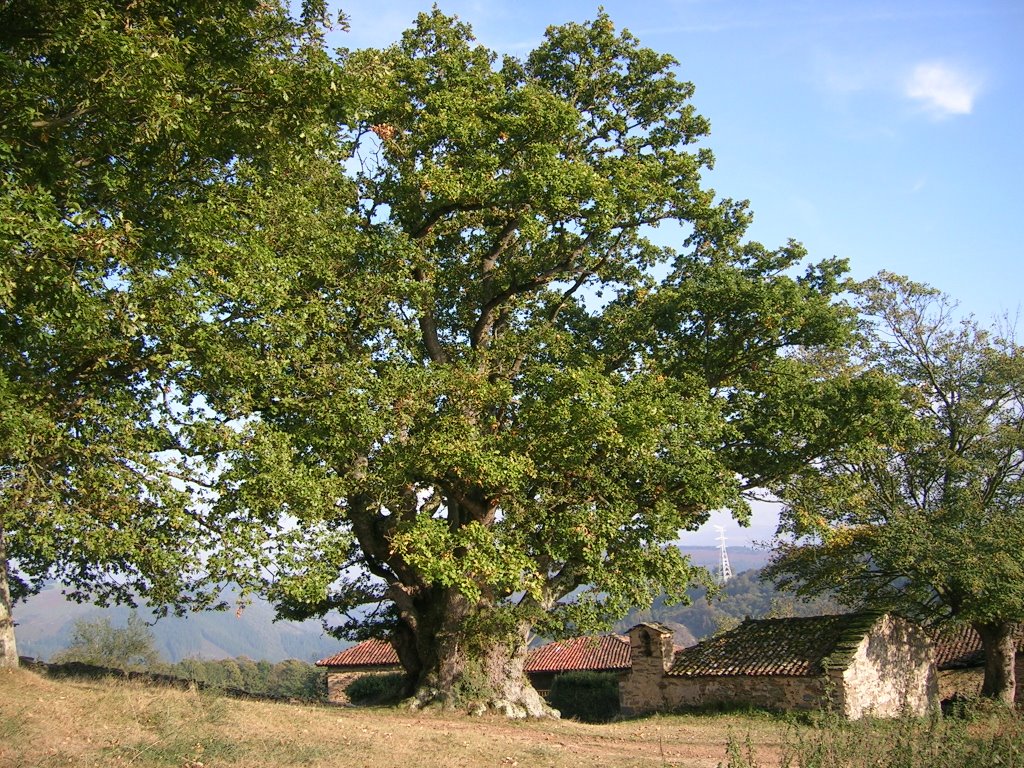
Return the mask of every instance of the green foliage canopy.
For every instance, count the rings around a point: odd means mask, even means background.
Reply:
[[[841,301],[844,265],[833,260],[802,267],[805,254],[795,242],[774,250],[742,241],[749,216],[744,203],[717,200],[700,179],[714,158],[696,143],[708,132],[670,58],[645,48],[606,18],[549,29],[542,45],[524,58],[499,58],[473,41],[469,27],[434,10],[388,49],[325,54],[317,3],[295,22],[280,5],[243,1],[212,9],[199,2],[168,12],[158,3],[119,5],[92,0],[68,8],[33,2],[4,18],[2,120],[0,370],[0,522],[17,594],[55,576],[81,597],[202,603],[202,583],[226,577],[269,592],[284,617],[301,617],[382,601],[406,669],[445,688],[458,681],[467,640],[524,654],[526,627],[585,629],[665,592],[680,598],[696,572],[668,541],[725,505],[744,517],[746,495],[874,429],[872,403],[887,394],[882,379],[821,365],[848,340],[854,317]],[[654,245],[649,235],[663,221],[683,225],[678,252]]]
[[[188,434],[177,426],[187,407],[178,401],[172,373],[181,356],[180,328],[208,307],[196,276],[225,269],[225,244],[243,209],[246,168],[279,166],[274,157],[297,155],[330,125],[310,96],[330,86],[331,65],[320,47],[316,24],[291,19],[283,5],[245,0],[223,4],[89,1],[70,3],[23,1],[0,8],[0,245],[0,568],[4,624],[9,616],[8,584],[15,600],[52,578],[64,583],[75,598],[177,604],[209,602],[201,583],[214,575],[204,554],[230,533],[194,501],[204,469],[182,461],[192,453]]]
[[[226,457],[217,516],[258,521],[270,590],[285,617],[304,617],[378,601],[392,606],[382,619],[398,637],[398,652],[414,676],[436,670],[443,655],[469,637],[506,638],[512,626],[581,631],[665,591],[678,598],[697,574],[675,548],[662,545],[724,505],[746,515],[746,494],[870,428],[862,406],[887,393],[877,377],[833,376],[799,351],[841,348],[852,330],[853,315],[841,302],[844,264],[835,260],[801,268],[805,253],[795,242],[775,250],[741,240],[749,217],[744,203],[716,200],[699,178],[713,156],[695,144],[709,128],[688,102],[694,86],[675,77],[673,60],[645,48],[602,14],[594,22],[550,28],[543,43],[525,58],[499,58],[474,42],[468,27],[434,10],[388,49],[340,53],[341,82],[350,83],[338,147],[350,155],[344,166],[307,162],[301,176],[252,177],[249,190],[266,202],[255,225],[238,228],[232,238],[248,268],[215,276],[222,302],[186,332],[193,345],[178,384],[241,429],[208,431],[208,450]],[[650,231],[664,221],[683,224],[679,253],[653,244]]]

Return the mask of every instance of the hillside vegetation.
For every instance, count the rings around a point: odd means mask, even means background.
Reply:
[[[843,612],[845,610],[827,597],[807,601],[796,599],[790,594],[780,591],[770,582],[762,580],[760,568],[739,573],[709,598],[707,589],[701,587],[688,589],[689,604],[669,604],[663,595],[656,599],[650,609],[633,609],[615,627],[622,633],[639,622],[657,622],[668,625],[675,630],[677,643],[688,645],[721,631],[734,627],[746,618],[753,618],[818,615]]]

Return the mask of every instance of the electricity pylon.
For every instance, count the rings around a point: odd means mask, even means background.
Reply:
[[[726,540],[723,526],[714,526],[719,534],[717,540],[719,544],[720,553],[719,584],[724,584],[733,576],[726,547]]]

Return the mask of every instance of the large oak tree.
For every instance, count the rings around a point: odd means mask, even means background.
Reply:
[[[342,164],[309,157],[299,169],[270,175],[243,170],[250,217],[237,221],[221,267],[202,286],[210,307],[183,331],[179,391],[204,403],[188,433],[191,448],[220,458],[215,518],[235,520],[262,555],[249,565],[287,618],[376,605],[373,614],[356,613],[349,630],[390,633],[419,703],[438,701],[539,716],[546,709],[521,672],[530,631],[582,631],[664,591],[679,598],[697,573],[669,542],[724,506],[745,517],[747,495],[871,429],[875,400],[889,394],[882,377],[833,374],[807,352],[842,348],[852,328],[853,313],[841,303],[843,264],[833,261],[803,267],[804,252],[794,242],[774,250],[742,240],[749,217],[744,204],[718,200],[700,181],[713,156],[696,145],[709,128],[689,102],[693,87],[675,77],[675,62],[644,47],[605,18],[549,29],[543,43],[525,58],[499,57],[474,42],[468,27],[436,11],[425,15],[392,48],[340,53],[345,109],[338,146],[349,158]],[[661,222],[680,223],[678,251],[656,246],[649,237]]]

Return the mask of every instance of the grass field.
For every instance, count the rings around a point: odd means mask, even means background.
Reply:
[[[869,754],[851,761],[833,748],[833,732],[813,723],[761,714],[661,716],[594,725],[565,721],[512,722],[496,717],[477,718],[385,708],[359,709],[234,699],[211,692],[181,690],[113,679],[52,679],[30,670],[0,671],[0,763],[1,767],[114,766],[197,768],[262,766],[342,766],[349,768],[521,767],[658,766],[765,768],[780,766],[933,765],[935,754],[952,755],[956,745],[945,745],[950,732],[931,733],[920,748],[922,762],[904,759],[881,762]],[[1023,767],[1024,733],[1018,718],[969,726],[983,732],[980,741],[958,729],[960,742],[987,746],[995,738],[1009,740],[1010,747],[999,752],[1003,768]],[[872,749],[901,732],[890,724],[843,730],[853,751]],[[805,744],[804,757],[794,758],[794,745]],[[916,729],[903,739],[919,740]],[[972,760],[973,768],[984,768],[986,763]]]
[[[434,713],[414,713],[392,708],[356,709],[231,699],[211,692],[198,693],[117,680],[51,679],[29,670],[0,673],[0,766],[171,766],[193,768],[220,766],[345,766],[379,768],[406,765],[416,768],[494,766],[573,766],[716,766],[727,758],[725,748],[730,728],[752,738],[767,756],[775,753],[784,726],[772,718],[716,717],[660,717],[591,726],[567,721],[512,722],[496,717],[475,718]]]

